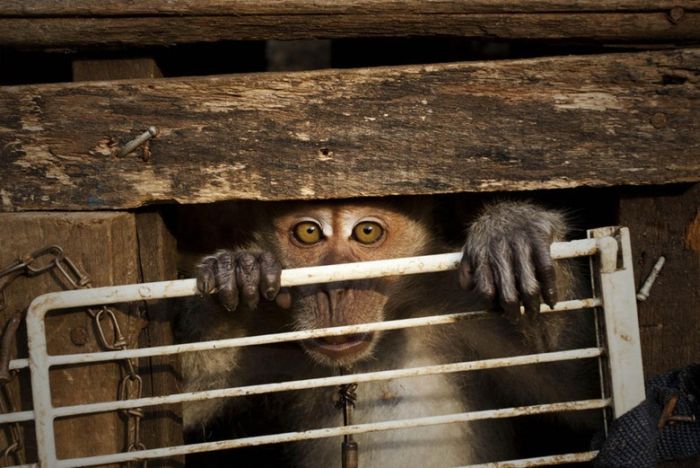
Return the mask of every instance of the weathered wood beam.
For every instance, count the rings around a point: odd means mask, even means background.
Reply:
[[[700,49],[640,53],[349,70],[255,74],[214,77],[58,84],[0,88],[0,209],[7,211],[50,209],[120,209],[161,202],[197,203],[239,198],[268,200],[326,198],[477,191],[522,190],[588,186],[637,185],[700,181]],[[118,149],[151,126],[157,126],[161,132],[148,145],[120,158]]]
[[[261,2],[257,0],[212,0],[192,1],[145,0],[140,2],[84,0],[4,0],[0,5],[0,44],[44,47],[106,45],[164,45],[177,43],[228,40],[329,38],[383,36],[450,35],[496,38],[533,38],[544,39],[581,38],[605,41],[629,40],[642,41],[683,41],[700,39],[700,5],[697,0],[586,0],[573,2],[560,0],[493,0],[426,2],[422,0],[354,0],[344,1],[282,0],[274,2]]]
[[[619,204],[620,224],[629,227],[632,238],[635,280],[638,288],[642,285],[660,256],[666,257],[664,267],[650,291],[648,299],[638,303],[639,318],[645,375],[651,377],[660,373],[700,361],[700,329],[697,325],[700,306],[700,217],[700,183],[689,187],[672,187],[626,190]]]
[[[229,13],[250,14],[310,14],[315,13],[338,14],[357,14],[369,11],[390,13],[409,10],[418,13],[521,12],[572,11],[649,11],[679,7],[699,10],[697,0],[578,0],[574,2],[569,0],[447,0],[426,2],[422,0],[346,0],[342,2],[335,0],[277,0],[269,3],[256,0],[143,0],[137,2],[121,0],[4,0],[0,6],[0,14],[23,16],[100,16],[165,15],[216,15]]]

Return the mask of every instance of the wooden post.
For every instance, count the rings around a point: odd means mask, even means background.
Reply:
[[[665,371],[692,363],[700,362],[700,329],[697,325],[700,294],[700,183],[690,186],[670,186],[626,191],[620,202],[620,224],[630,228],[633,252],[636,283],[639,288],[660,256],[666,257],[665,266],[650,291],[649,297],[638,306],[645,375],[648,378]]]
[[[140,266],[140,281],[147,282],[176,279],[176,247],[175,240],[166,227],[159,213],[155,211],[137,213],[136,220]],[[150,407],[145,410],[145,417],[142,424],[142,439],[147,448],[152,448],[179,445],[183,442],[181,405],[175,405],[170,407]],[[175,393],[179,387],[179,355],[144,358],[139,363],[139,371],[144,383],[144,396],[157,396]],[[172,317],[172,309],[165,301],[150,301],[145,304],[145,311],[148,322],[139,339],[139,346],[146,347],[173,344]],[[184,464],[184,457],[172,457],[167,459],[160,459],[149,462],[149,466],[179,466]]]
[[[3,227],[0,237],[0,265],[7,265],[18,257],[32,252],[45,245],[59,245],[79,269],[90,276],[92,287],[138,282],[138,262],[134,215],[126,213],[65,213],[0,213],[0,223]],[[55,430],[59,458],[93,455],[99,453],[123,451],[126,439],[125,424],[117,412],[57,419]],[[62,367],[51,370],[53,405],[58,406],[112,400],[116,398],[122,371],[119,363],[110,362],[91,365]],[[103,350],[98,340],[95,322],[85,310],[55,312],[47,317],[48,345],[50,354],[82,353]],[[18,277],[6,290],[7,307],[0,315],[3,324],[15,312],[24,311],[33,298],[43,293],[65,289],[67,284],[59,274],[46,273],[32,278]],[[135,346],[143,324],[136,314],[129,313],[128,306],[113,307],[121,330],[130,348]],[[31,405],[28,379],[20,379],[21,409],[30,409]],[[33,426],[28,424],[23,434],[29,448],[26,461],[34,461],[32,452]],[[18,357],[26,357],[26,337],[22,335],[18,342]]]

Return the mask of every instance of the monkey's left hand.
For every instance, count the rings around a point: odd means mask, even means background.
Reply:
[[[550,244],[564,235],[566,228],[563,216],[559,213],[543,209],[529,203],[503,202],[488,207],[469,228],[459,272],[459,279],[461,287],[472,289],[484,298],[488,304],[498,305],[511,316],[518,316],[521,302],[529,316],[539,313],[541,299],[551,307],[557,302],[557,290],[555,269],[550,253]]]

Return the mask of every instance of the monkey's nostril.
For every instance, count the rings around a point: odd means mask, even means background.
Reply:
[[[266,299],[270,300],[274,299],[275,295],[275,289],[271,287],[265,291],[265,295]]]

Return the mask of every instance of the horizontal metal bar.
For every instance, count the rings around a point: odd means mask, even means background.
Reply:
[[[591,461],[597,456],[598,451],[585,452],[536,457],[524,459],[512,460],[489,463],[484,464],[466,465],[458,468],[520,468],[553,465],[557,465],[569,463],[583,463]]]
[[[348,384],[460,372],[569,360],[593,358],[602,355],[603,348],[585,348],[573,350],[464,362],[442,365],[438,365],[328,377],[273,383],[198,392],[191,392],[152,397],[52,408],[51,415],[55,417],[62,417],[159,405],[205,400],[216,398],[248,396],[260,394]]]
[[[334,265],[327,265],[283,270],[280,284],[284,287],[389,276],[445,271],[455,269],[461,257],[461,252],[441,254]],[[85,289],[48,293],[34,299],[30,306],[29,315],[43,317],[49,310],[67,308],[108,304],[133,301],[191,296],[197,294],[195,279],[179,280]],[[568,242],[553,243],[549,249],[554,259],[591,255],[597,252],[598,239],[581,239]]]
[[[309,267],[283,271],[281,278],[282,286],[290,286],[362,279],[370,277],[377,277],[423,273],[453,270],[457,268],[462,256],[461,252],[453,253],[395,259],[382,260],[334,265],[332,270],[327,270],[323,267]],[[551,245],[550,250],[552,258],[557,259],[590,255],[594,254],[597,250],[597,242],[592,239],[583,239],[564,243],[555,243]]]
[[[311,430],[299,432],[293,432],[187,445],[90,457],[61,460],[57,462],[57,467],[92,466],[113,463],[120,463],[132,460],[143,460],[211,451],[317,439],[364,433],[458,423],[488,419],[496,419],[557,412],[578,411],[608,407],[611,403],[610,399],[596,399],[567,402],[469,412],[427,417],[416,418]]]
[[[25,358],[23,359],[17,359],[11,360],[9,366],[9,370],[18,370],[26,368],[30,367],[29,366],[29,360]]]
[[[336,327],[272,334],[163,346],[147,348],[105,352],[49,356],[48,361],[51,366],[88,363],[115,360],[139,358],[162,355],[170,355],[190,352],[268,344],[303,340],[330,336],[392,330],[415,327],[450,324],[462,320],[486,315],[487,311],[476,311],[415,318]],[[596,307],[600,306],[600,300],[595,298],[565,301],[556,304],[553,310],[543,304],[539,310],[543,313],[559,312]]]
[[[0,414],[0,424],[6,424],[11,423],[31,421],[35,419],[34,411],[30,410],[26,411],[22,411],[2,414]]]

